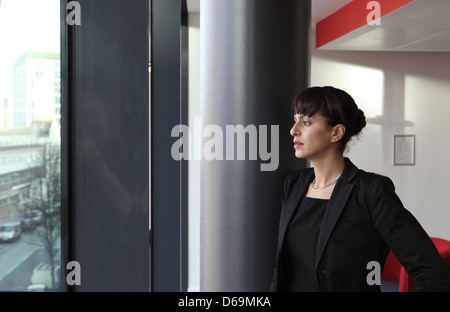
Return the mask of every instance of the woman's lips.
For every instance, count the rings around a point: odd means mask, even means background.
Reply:
[[[294,148],[297,148],[303,146],[303,143],[296,141],[294,141]]]

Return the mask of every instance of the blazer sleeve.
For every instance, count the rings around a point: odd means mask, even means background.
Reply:
[[[374,180],[371,193],[371,210],[374,225],[389,247],[405,269],[409,275],[415,276],[415,282],[416,286],[414,291],[450,291],[450,269],[440,255],[432,241],[428,235],[415,218],[409,211],[405,209],[402,203],[396,194],[394,185],[388,177],[380,177]]]

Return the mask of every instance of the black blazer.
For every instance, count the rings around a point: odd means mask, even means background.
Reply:
[[[318,240],[316,259],[316,275],[318,291],[381,291],[378,285],[369,286],[366,279],[373,267],[367,268],[368,262],[377,261],[382,269],[389,251],[393,251],[395,255],[410,275],[415,275],[416,291],[450,291],[450,269],[440,256],[432,241],[414,217],[403,206],[395,191],[394,185],[389,178],[360,170],[346,157],[346,165],[341,177],[335,186],[322,222]],[[314,172],[312,167],[304,170],[293,172],[286,178],[283,191],[283,203],[280,217],[278,243],[274,273],[270,287],[270,291],[286,291],[289,284],[289,263],[284,249],[285,233],[296,209],[314,178]]]

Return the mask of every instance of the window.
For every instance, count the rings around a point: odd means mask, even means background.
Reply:
[[[60,291],[59,273],[61,264],[61,242],[60,196],[61,192],[60,163],[60,133],[59,129],[60,109],[60,77],[60,0],[37,1],[33,0],[1,0],[0,5],[0,40],[2,48],[0,52],[0,227],[0,291]]]

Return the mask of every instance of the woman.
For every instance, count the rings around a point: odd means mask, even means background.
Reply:
[[[366,124],[364,113],[359,109],[350,95],[343,91],[332,87],[312,87],[301,92],[295,99],[293,105],[294,124],[291,130],[296,157],[308,159],[313,167],[292,173],[285,180],[274,276],[271,285],[271,291],[380,291],[379,283],[368,282],[368,277],[372,264],[377,263],[383,268],[388,253],[391,249],[410,275],[415,275],[416,291],[450,291],[450,270],[439,254],[431,240],[417,221],[403,206],[395,192],[393,183],[389,178],[360,170],[343,155],[351,138],[359,134]]]

